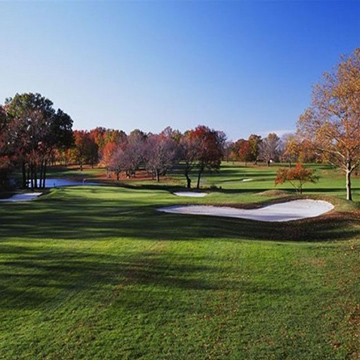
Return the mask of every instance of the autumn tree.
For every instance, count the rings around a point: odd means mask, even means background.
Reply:
[[[105,167],[107,172],[107,175],[109,178],[110,174],[109,172],[110,170],[109,166],[114,153],[120,148],[116,143],[111,141],[112,142],[109,142],[103,147],[102,152],[100,165]]]
[[[183,167],[183,172],[186,179],[187,184],[187,188],[191,189],[191,183],[192,181],[190,175],[191,172],[195,167],[197,163],[197,151],[199,146],[199,142],[197,138],[192,134],[193,130],[184,133],[180,141],[181,158],[184,162]]]
[[[80,130],[74,130],[75,146],[73,154],[75,162],[80,165],[80,171],[83,171],[83,164],[89,164],[93,167],[98,161],[98,146],[95,141],[88,131]]]
[[[239,158],[240,149],[242,145],[245,140],[243,139],[239,139],[236,141],[231,143],[228,151],[229,153],[228,158],[229,156],[229,160],[233,161],[237,161],[241,160]]]
[[[177,144],[179,144],[181,140],[182,135],[180,131],[178,130],[174,130],[169,126],[162,130],[160,134],[163,137],[165,137],[172,140]]]
[[[127,138],[128,143],[125,148],[125,152],[127,157],[127,168],[128,166],[127,175],[130,176],[135,176],[136,172],[141,168],[144,168],[145,164],[145,155],[147,148],[146,143],[147,135],[142,130],[136,129],[131,132]]]
[[[108,142],[113,142],[118,145],[121,145],[127,143],[127,136],[125,132],[121,130],[113,129],[106,129],[105,133],[104,134],[104,142],[105,146]]]
[[[351,176],[353,172],[360,164],[360,48],[357,48],[349,57],[342,57],[342,61],[338,65],[333,71],[324,74],[322,81],[315,85],[313,89],[311,106],[300,116],[298,123],[298,135],[310,142],[314,151],[323,156],[331,163],[339,167],[345,172],[347,199],[352,201]]]
[[[187,182],[187,187],[191,188],[191,183],[190,173],[195,167],[198,171],[197,178],[197,189],[199,189],[200,185],[201,176],[204,170],[207,169],[213,171],[218,171],[224,155],[224,147],[226,139],[224,132],[213,130],[205,126],[200,125],[194,129],[185,132],[180,142],[181,153],[181,157],[184,163],[184,172]]]
[[[171,134],[164,132],[158,135],[154,134],[150,135],[147,139],[146,151],[145,155],[146,167],[155,177],[157,182],[161,181],[160,180],[160,175],[166,175],[166,173],[177,161],[179,157],[179,153],[178,148],[176,141],[172,138]]]
[[[274,133],[270,133],[267,137],[263,139],[259,146],[259,156],[262,160],[267,162],[267,165],[270,166],[271,161],[273,161],[278,157],[279,151],[280,142],[281,142],[280,138]]]
[[[255,134],[251,134],[248,139],[250,145],[251,151],[251,161],[254,161],[255,164],[257,164],[258,158],[259,157],[260,145],[262,143],[262,139],[261,136]]]
[[[29,184],[31,188],[45,187],[46,169],[49,160],[52,156],[53,151],[57,148],[65,148],[71,146],[73,140],[72,125],[72,119],[60,109],[56,111],[53,107],[53,103],[48,99],[38,94],[27,93],[23,94],[17,94],[12,98],[7,99],[5,105],[8,120],[8,124],[10,136],[9,145],[15,149],[17,158],[21,164],[23,177],[23,188]]]
[[[283,137],[283,151],[282,156],[283,160],[289,163],[289,167],[291,168],[292,163],[298,161],[300,152],[301,150],[301,142],[300,142],[298,137],[294,134],[288,134]]]
[[[314,170],[310,169],[306,169],[303,164],[297,163],[295,167],[291,169],[285,168],[279,168],[277,172],[277,176],[275,180],[275,185],[282,184],[288,182],[295,188],[298,193],[302,194],[303,186],[306,182],[316,183],[319,178],[314,174]]]
[[[89,131],[88,135],[92,141],[96,144],[99,151],[101,151],[105,145],[106,143],[105,139],[105,135],[107,131],[107,129],[103,127],[96,127],[96,128]]]
[[[121,145],[116,145],[116,148],[110,158],[109,165],[109,170],[114,172],[119,180],[120,172],[124,171],[127,177],[135,177],[136,173],[141,167],[145,167],[145,162],[147,147],[147,135],[140,130],[136,129],[130,133],[127,137],[126,142],[122,142]]]
[[[305,163],[323,162],[323,155],[319,152],[314,151],[312,143],[313,142],[308,139],[304,138],[298,138],[299,142],[299,153],[298,162]]]
[[[8,187],[9,181],[9,177],[11,167],[12,169],[14,151],[9,147],[10,133],[9,135],[8,119],[6,115],[5,107],[0,106],[0,189]]]
[[[224,145],[224,160],[228,162],[230,161],[234,161],[233,158],[233,152],[234,142],[232,141],[226,141]]]
[[[129,171],[129,167],[131,166],[131,162],[129,162],[128,157],[124,150],[122,148],[118,147],[117,147],[111,155],[111,156],[108,163],[107,168],[111,171],[116,175],[116,179],[119,180],[120,174],[123,171]]]
[[[245,163],[245,167],[247,163],[248,162],[253,160],[252,150],[250,142],[248,140],[244,140],[241,145],[239,151],[239,159]]]
[[[98,152],[97,159],[92,159],[99,161],[102,165],[108,162],[109,158],[108,155],[109,155],[108,151],[113,145],[106,147],[109,143],[115,144],[117,146],[122,146],[122,144],[127,143],[127,137],[126,133],[120,130],[109,129],[102,127],[97,127],[89,131],[89,137],[94,141],[97,146]],[[105,159],[102,158],[105,156]],[[107,154],[103,153],[107,152]]]
[[[199,126],[193,130],[189,136],[193,138],[196,145],[196,158],[198,173],[197,180],[197,184],[196,188],[199,189],[201,176],[205,168],[212,171],[218,171],[220,167],[221,161],[223,157],[223,149],[225,141],[225,135],[221,132],[213,130],[205,126]]]
[[[125,148],[117,147],[110,159],[109,166],[109,170],[114,172],[116,174],[117,180],[119,180],[119,176],[121,172],[125,172],[126,176],[130,178],[131,177],[135,177],[136,171],[138,171],[144,158],[142,154],[140,158],[140,151],[145,150],[144,144],[141,143],[142,149],[136,148],[133,144],[129,144],[124,147]]]

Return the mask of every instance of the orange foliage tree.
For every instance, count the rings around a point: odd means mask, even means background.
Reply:
[[[351,184],[351,174],[360,165],[360,48],[358,48],[348,58],[343,57],[341,62],[333,72],[324,74],[323,81],[314,87],[312,95],[312,104],[300,117],[298,123],[298,135],[311,143],[314,150],[329,162],[341,168],[346,173],[346,183],[347,199],[352,201]]]
[[[248,140],[244,140],[241,144],[239,151],[239,159],[245,163],[245,167],[247,163],[247,162],[251,161],[253,158],[252,150],[250,142]]]
[[[275,180],[275,185],[282,184],[288,182],[295,188],[298,193],[302,194],[303,185],[308,182],[315,183],[320,179],[314,174],[314,170],[310,169],[306,169],[303,164],[297,163],[295,167],[291,169],[285,168],[279,168],[277,172],[277,176]]]

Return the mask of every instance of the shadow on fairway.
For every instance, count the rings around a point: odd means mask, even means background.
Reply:
[[[219,270],[214,267],[193,264],[196,262],[204,263],[208,258],[181,256],[172,257],[172,254],[147,251],[135,253],[124,253],[115,255],[66,251],[54,248],[50,246],[44,248],[4,245],[0,245],[0,253],[11,260],[1,264],[5,267],[0,274],[0,286],[1,294],[0,309],[11,309],[15,308],[26,309],[38,308],[45,305],[51,300],[57,301],[65,289],[67,296],[73,296],[80,292],[92,293],[101,292],[101,288],[111,286],[113,290],[121,291],[126,295],[126,291],[134,291],[133,285],[139,285],[161,289],[172,288],[207,291],[239,286],[230,282],[225,283],[217,279],[205,280],[203,274],[210,274]],[[93,301],[105,301],[102,297]],[[106,291],[107,296],[111,296],[112,292]],[[140,292],[138,286],[136,291]]]
[[[164,299],[161,294],[169,289],[184,289],[192,291],[207,291],[236,289],[245,293],[265,293],[275,296],[294,295],[305,290],[285,287],[281,284],[263,284],[259,285],[254,281],[239,278],[221,279],[218,274],[223,270],[218,263],[218,258],[209,256],[181,255],[158,251],[146,251],[134,253],[119,253],[114,255],[64,250],[50,246],[41,248],[1,244],[0,249],[1,254],[10,260],[2,263],[3,268],[0,275],[0,288],[1,292],[0,309],[4,310],[19,309],[23,310],[38,309],[51,310],[53,305],[61,301],[70,301],[74,298],[81,298],[82,306],[97,305],[105,306],[108,302],[112,306],[135,308],[139,311],[147,311],[163,307],[169,309],[178,308],[183,300],[179,298]]]
[[[0,238],[47,239],[99,240],[106,238],[127,238],[157,240],[199,240],[208,238],[226,240],[249,240],[300,241],[314,242],[319,241],[344,240],[359,236],[359,218],[356,212],[342,213],[333,213],[314,218],[288,222],[279,222],[271,223],[239,219],[204,216],[159,213],[156,208],[164,206],[164,203],[150,205],[138,204],[136,198],[130,200],[88,199],[80,197],[73,198],[67,197],[63,198],[59,196],[28,204],[22,204],[8,205],[2,213],[0,223]],[[90,193],[98,191],[93,188]]]

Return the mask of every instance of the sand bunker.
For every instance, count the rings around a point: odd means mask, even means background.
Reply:
[[[334,207],[331,203],[320,200],[307,200],[297,200],[266,206],[262,208],[252,209],[241,209],[229,207],[203,206],[198,205],[184,206],[175,206],[159,208],[158,211],[170,213],[183,214],[202,215],[226,217],[239,218],[262,221],[275,222],[284,222],[319,216],[333,209]]]
[[[4,199],[0,199],[0,202],[23,202],[32,200],[36,198],[43,193],[39,192],[33,192],[35,193],[30,193],[16,194],[9,198]]]
[[[251,181],[254,179],[246,178],[244,179],[243,179],[240,181],[247,182]]]
[[[195,192],[174,192],[173,194],[177,196],[192,197],[203,197],[207,195],[207,193]]]

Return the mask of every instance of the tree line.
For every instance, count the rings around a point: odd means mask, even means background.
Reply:
[[[58,149],[54,157],[66,165],[74,163],[79,164],[81,171],[84,164],[99,165],[106,168],[108,174],[114,173],[119,181],[120,174],[124,173],[129,178],[133,178],[139,170],[146,170],[156,181],[160,181],[160,177],[166,175],[170,169],[179,164],[186,178],[187,188],[191,187],[191,179],[190,174],[196,172],[197,179],[196,188],[200,188],[200,181],[204,170],[218,171],[224,156],[226,137],[222,131],[213,130],[206,126],[200,125],[194,129],[188,130],[183,133],[168,127],[158,134],[144,132],[138,129],[133,130],[129,135],[122,131],[99,127],[89,131],[74,131],[74,147],[66,149]]]
[[[227,142],[225,150],[225,159],[228,161],[240,161],[245,163],[245,167],[249,163],[254,163],[255,165],[260,161],[265,162],[269,166],[274,162],[279,162],[288,163],[291,168],[292,164],[298,162],[304,163],[313,162],[321,162],[321,157],[312,151],[311,144],[305,139],[301,139],[292,133],[286,134],[281,138],[275,133],[269,133],[264,139],[259,135],[253,134],[248,137],[248,139],[240,139],[234,142]]]
[[[234,142],[227,142],[224,133],[202,125],[182,133],[168,127],[159,134],[145,133],[140,130],[135,130],[128,134],[120,130],[107,129],[99,127],[89,131],[72,130],[73,121],[70,116],[59,109],[55,110],[51,101],[39,94],[17,94],[12,98],[6,99],[5,104],[0,106],[0,187],[4,187],[8,184],[10,172],[17,168],[22,170],[22,187],[36,188],[45,186],[46,172],[48,164],[59,161],[65,164],[78,163],[82,171],[83,164],[100,165],[105,167],[108,173],[114,173],[118,177],[122,171],[129,177],[134,177],[139,169],[146,169],[157,181],[175,165],[179,163],[186,179],[187,187],[191,187],[191,174],[196,173],[197,178],[196,187],[199,188],[201,177],[205,169],[218,171],[222,160],[252,162],[265,161],[269,167],[273,161],[288,162],[290,167],[293,162],[319,162],[332,164],[344,170],[346,181],[347,199],[352,200],[351,174],[360,166],[360,47],[348,56],[343,56],[337,66],[330,72],[324,74],[323,79],[314,86],[310,105],[299,118],[296,132],[285,136],[281,139],[272,132],[266,138],[253,134],[247,139],[240,139]]]

